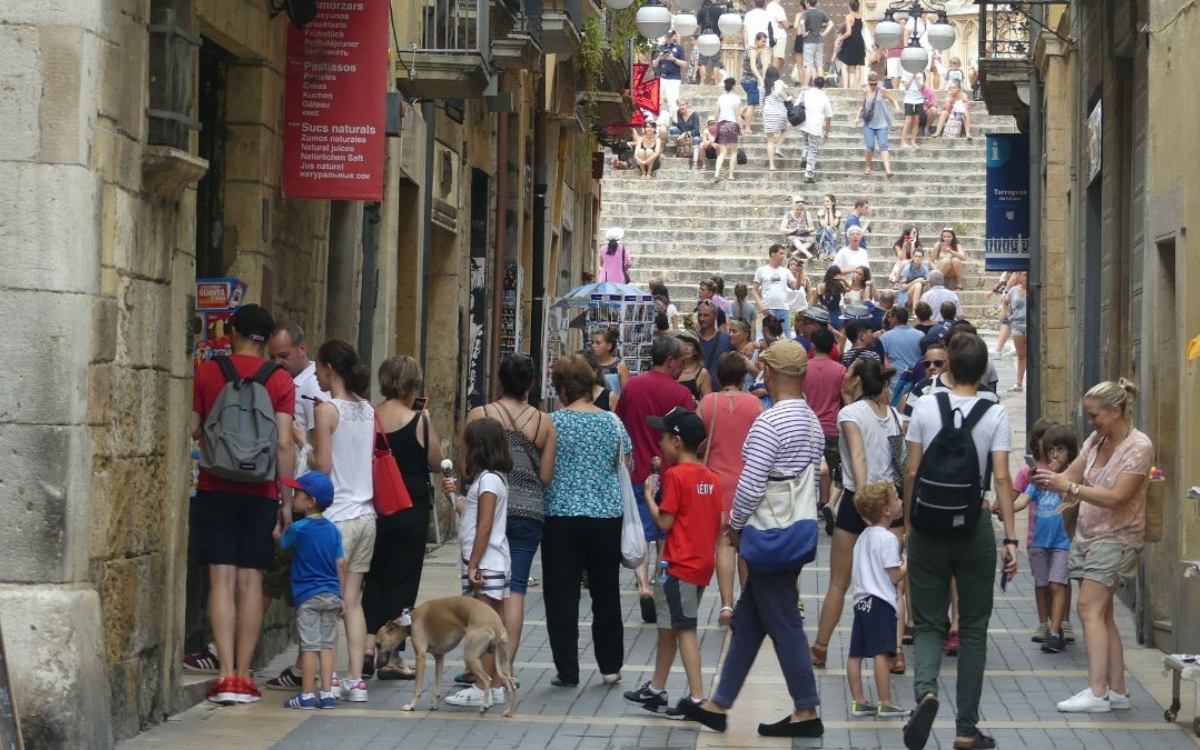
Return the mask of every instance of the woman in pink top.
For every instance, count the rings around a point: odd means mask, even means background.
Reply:
[[[1078,611],[1083,626],[1087,653],[1089,686],[1076,695],[1057,704],[1058,711],[1096,713],[1131,707],[1126,691],[1122,640],[1114,619],[1113,598],[1119,579],[1130,577],[1136,572],[1139,552],[1144,542],[1146,495],[1153,458],[1153,445],[1147,436],[1132,426],[1129,410],[1138,392],[1134,383],[1122,379],[1118,382],[1105,381],[1091,388],[1082,399],[1088,422],[1095,430],[1085,442],[1077,459],[1061,474],[1038,468],[1032,479],[1040,486],[1062,494],[1065,504],[1079,504],[1078,522],[1069,553],[1070,577],[1080,581]]]
[[[725,352],[719,359],[716,373],[720,390],[702,397],[696,412],[704,422],[708,437],[702,456],[708,468],[716,474],[720,482],[724,511],[722,515],[722,530],[716,553],[716,571],[722,606],[719,615],[719,625],[727,626],[733,613],[734,598],[733,575],[736,558],[736,549],[725,541],[729,514],[743,467],[742,449],[751,426],[763,409],[760,399],[743,390],[747,369],[746,359],[740,352]],[[740,577],[744,586],[744,569]]]
[[[633,265],[626,248],[621,242],[624,235],[624,230],[616,226],[606,231],[606,243],[600,246],[598,251],[597,268],[597,278],[598,282],[628,283],[627,271]]]

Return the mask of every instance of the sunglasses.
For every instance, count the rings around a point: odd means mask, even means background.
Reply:
[[[871,87],[876,87],[879,85],[876,83],[869,83],[868,86]]]
[[[938,359],[936,360],[925,360],[927,366],[942,367],[946,364],[944,359]]]

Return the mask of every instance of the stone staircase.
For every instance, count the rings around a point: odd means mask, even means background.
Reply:
[[[756,111],[753,135],[742,137],[738,148],[747,152],[748,164],[736,167],[736,181],[712,182],[712,170],[693,172],[688,158],[676,157],[671,145],[654,180],[641,180],[636,170],[605,169],[598,246],[609,226],[625,228],[625,243],[634,261],[630,282],[639,285],[654,277],[664,277],[680,312],[690,311],[699,279],[717,274],[724,278],[727,298],[732,299],[736,282],[751,282],[756,268],[765,262],[768,245],[780,240],[779,224],[795,192],[804,196],[813,219],[826,193],[834,194],[844,218],[858,199],[870,200],[871,233],[867,236],[874,280],[883,289],[896,259],[892,247],[906,225],[917,225],[927,254],[944,226],[955,228],[968,257],[963,291],[959,293],[967,317],[982,327],[995,327],[999,300],[988,295],[999,274],[984,274],[982,252],[985,230],[985,133],[1015,131],[1013,118],[987,115],[983,102],[972,102],[972,140],[922,138],[916,148],[898,148],[903,116],[895,116],[890,136],[893,179],[886,179],[878,158],[872,175],[863,175],[863,138],[852,122],[861,96],[852,90],[828,90],[835,110],[831,135],[819,152],[816,184],[804,184],[800,165],[801,139],[795,129],[787,135],[784,157],[776,157],[777,172],[768,172],[760,111]],[[698,110],[702,124],[714,110],[718,87],[684,85],[682,95]],[[815,288],[828,264],[818,259],[805,265]]]

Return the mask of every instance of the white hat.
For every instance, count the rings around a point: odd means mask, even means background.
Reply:
[[[614,240],[620,242],[623,238],[624,234],[624,230],[618,227],[614,227],[607,230],[606,235],[606,240]]]
[[[805,201],[802,195],[797,194],[793,194],[792,199],[792,204],[805,204]]]

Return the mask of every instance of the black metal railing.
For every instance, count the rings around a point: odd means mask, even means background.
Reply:
[[[427,53],[459,54],[477,52],[488,58],[490,0],[433,0],[429,2],[414,2],[412,6],[414,15],[413,22],[421,28],[418,50]]]
[[[1044,11],[1044,6],[1025,4],[980,4],[979,23],[980,28],[978,56],[980,60],[993,59],[1024,60],[1031,57],[1038,26],[1030,20],[1029,12],[1040,13]]]

